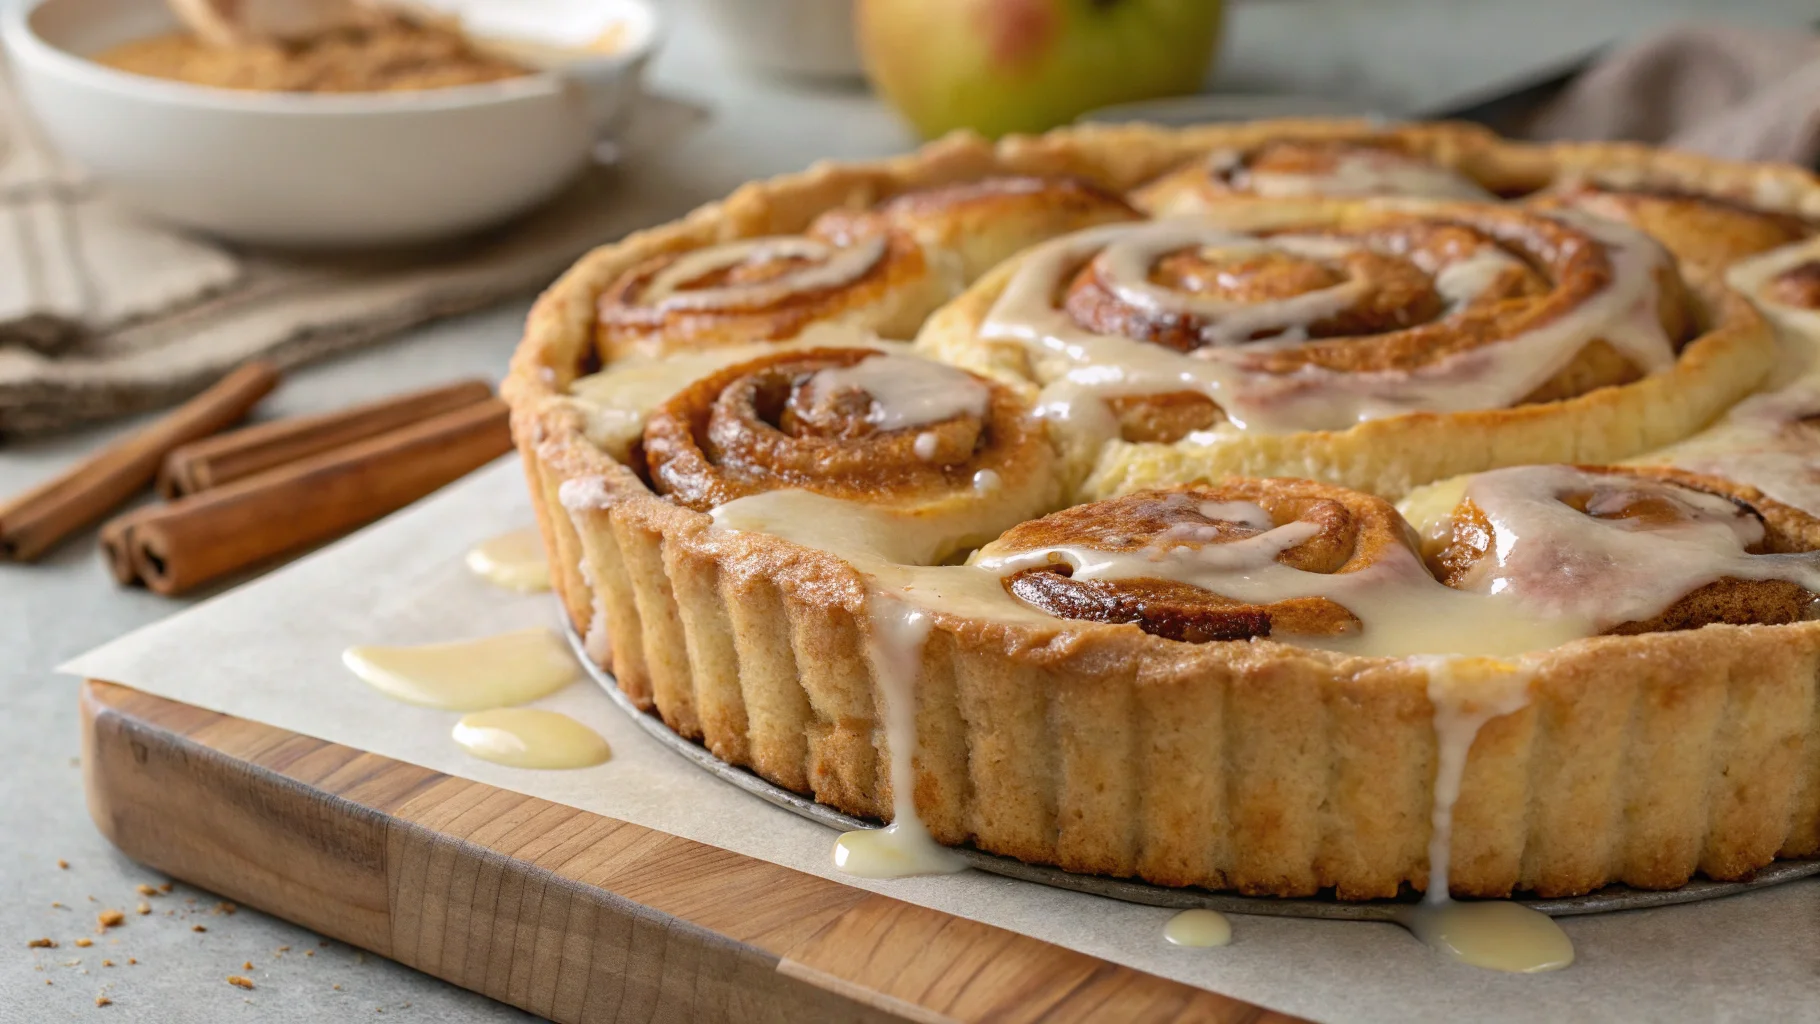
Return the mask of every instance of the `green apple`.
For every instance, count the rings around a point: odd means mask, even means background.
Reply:
[[[856,31],[869,75],[878,90],[928,138],[956,128],[971,128],[993,137],[1016,131],[1040,131],[1069,121],[1087,110],[1109,104],[1198,91],[1212,61],[1221,23],[1221,0],[858,0]]]

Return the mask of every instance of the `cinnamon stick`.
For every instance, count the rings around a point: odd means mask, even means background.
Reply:
[[[140,509],[111,523],[106,531],[111,566],[126,558],[134,574],[156,593],[177,595],[255,564],[335,536],[405,506],[507,452],[511,447],[507,406],[495,398],[478,403],[156,507]]]
[[[0,558],[31,562],[61,540],[98,519],[153,481],[165,456],[179,445],[216,433],[242,419],[260,399],[276,386],[280,374],[270,363],[256,362],[242,366],[208,389],[139,432],[108,447],[60,475],[0,505]]]
[[[166,456],[158,481],[158,491],[170,500],[230,482],[487,399],[493,394],[489,384],[480,380],[468,380],[371,402],[336,412],[278,420],[241,429],[180,446]]]

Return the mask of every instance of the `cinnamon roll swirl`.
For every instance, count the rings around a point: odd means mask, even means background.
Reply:
[[[813,324],[839,324],[894,338],[911,338],[927,314],[1001,259],[1034,242],[1082,227],[1138,216],[1122,199],[1081,180],[1000,177],[910,192],[866,209],[834,209],[819,216],[803,234],[739,238],[700,248],[657,255],[625,270],[600,294],[596,345],[604,362],[722,346],[793,338]]]
[[[1251,149],[1222,148],[1133,192],[1133,203],[1156,216],[1178,216],[1196,213],[1233,198],[1344,197],[1397,196],[1463,200],[1490,200],[1493,194],[1463,171],[1445,165],[1404,137],[1390,135],[1364,138],[1285,138],[1269,140]]]
[[[1218,579],[1191,581],[1154,575],[1168,558],[1200,559],[1223,576],[1278,565],[1311,574],[1351,574],[1378,563],[1392,548],[1408,553],[1409,533],[1393,508],[1382,500],[1333,486],[1298,480],[1232,480],[1215,487],[1188,487],[1138,493],[1066,509],[1013,528],[976,554],[972,564],[1002,572],[1005,591],[1023,604],[1063,619],[1132,624],[1151,635],[1193,643],[1290,635],[1332,635],[1357,631],[1359,618],[1326,596],[1311,596],[1264,600],[1220,594]]]
[[[1740,199],[1668,187],[1619,187],[1600,184],[1591,180],[1578,180],[1531,198],[1528,205],[1545,210],[1575,209],[1636,226],[1662,242],[1680,261],[1692,268],[1720,270],[1743,259],[1811,237],[1816,226],[1801,216],[1758,207]]]
[[[1550,185],[1525,201],[1540,209],[1578,209],[1638,227],[1660,240],[1691,273],[1717,273],[1744,259],[1813,237],[1820,222],[1820,180],[1799,168],[1742,164],[1624,144],[1558,144],[1540,148],[1553,170]]]
[[[1748,488],[1718,478],[1659,468],[1535,466],[1492,471],[1467,480],[1459,504],[1444,518],[1425,526],[1427,557],[1441,581],[1459,590],[1501,594],[1525,614],[1581,623],[1586,633],[1625,635],[1700,628],[1712,624],[1783,624],[1814,618],[1820,579],[1820,520]]]
[[[1214,216],[1101,227],[1045,243],[1004,266],[929,320],[917,345],[946,360],[1040,389],[1097,399],[1110,411],[1118,459],[1165,459],[1166,467],[1106,465],[1096,437],[1068,443],[1102,458],[1091,495],[1226,473],[1309,472],[1392,496],[1432,477],[1441,465],[1482,468],[1486,444],[1451,457],[1449,431],[1508,429],[1523,436],[1503,458],[1526,461],[1593,449],[1616,459],[1638,450],[1637,433],[1628,427],[1609,439],[1571,436],[1585,416],[1609,423],[1611,404],[1639,405],[1647,394],[1673,388],[1691,416],[1637,411],[1649,435],[1683,436],[1757,382],[1773,354],[1773,341],[1749,306],[1715,286],[1691,292],[1660,245],[1634,229],[1575,213],[1548,215],[1482,204],[1283,202],[1229,208]],[[1439,448],[1402,462],[1374,440],[1367,467],[1342,441],[1400,430]],[[1559,420],[1548,438],[1541,411]],[[1729,365],[1718,375],[1707,366],[1721,356]]]
[[[1636,458],[1638,464],[1670,466],[1756,488],[1772,499],[1820,516],[1820,240],[1809,240],[1742,261],[1727,271],[1728,282],[1757,305],[1778,329],[1782,355],[1764,390],[1734,405],[1709,428],[1688,439]]]
[[[902,539],[928,537],[912,560],[937,562],[1056,500],[1048,443],[1023,400],[1011,389],[944,364],[867,349],[816,349],[780,351],[720,370],[695,382],[655,409],[643,428],[643,467],[653,489],[673,502],[704,513],[767,491],[796,490],[865,504],[901,520]]]

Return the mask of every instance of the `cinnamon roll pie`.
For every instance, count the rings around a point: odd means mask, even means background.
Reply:
[[[952,139],[910,157],[781,177],[588,256],[537,303],[505,388],[565,612],[632,701],[725,760],[850,814],[894,823],[894,842],[961,845],[1080,872],[1277,896],[1570,895],[1618,882],[1649,889],[1748,876],[1777,858],[1820,855],[1820,401],[1811,348],[1820,334],[1820,242],[1774,217],[1716,229],[1719,208],[1625,193],[1610,210],[1563,185],[1572,169],[1613,197],[1637,161],[1500,141],[1473,128],[1296,122],[1197,129],[1083,128],[997,143]],[[1776,218],[1820,210],[1820,183],[1792,169],[1760,169]],[[1737,167],[1650,155],[1649,169],[1723,199]]]

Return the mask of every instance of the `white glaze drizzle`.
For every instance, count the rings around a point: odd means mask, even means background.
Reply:
[[[1732,407],[1717,423],[1694,437],[1636,461],[1671,465],[1753,486],[1771,498],[1820,516],[1820,364],[1820,311],[1786,305],[1772,300],[1765,291],[1776,276],[1805,262],[1820,260],[1820,241],[1809,240],[1772,251],[1734,265],[1726,275],[1731,286],[1754,300],[1776,326],[1783,355],[1771,378],[1774,390],[1753,396]]]
[[[1763,523],[1728,499],[1657,481],[1588,473],[1569,466],[1529,466],[1490,471],[1471,478],[1463,493],[1479,508],[1495,531],[1495,547],[1476,563],[1463,582],[1468,589],[1492,596],[1505,595],[1530,615],[1584,623],[1590,633],[1623,623],[1650,619],[1685,594],[1721,578],[1788,581],[1820,593],[1820,553],[1751,554],[1745,549],[1764,538]],[[1634,518],[1593,518],[1596,513],[1615,513],[1637,496],[1667,502],[1680,513],[1669,523],[1650,523]],[[1554,497],[1569,492],[1593,492],[1585,514]]]
[[[585,552],[577,564],[578,573],[590,597],[589,621],[583,644],[584,651],[594,663],[604,668],[610,667],[612,648],[605,599]],[[578,536],[588,536],[586,524],[576,518],[581,512],[604,510],[609,504],[606,482],[602,477],[571,477],[559,486],[558,498]]]
[[[871,634],[867,652],[880,699],[893,795],[893,822],[885,828],[845,833],[837,840],[832,857],[839,870],[861,877],[886,878],[959,872],[968,865],[934,839],[915,807],[916,692],[920,678],[923,649],[933,625],[928,612],[890,596],[874,592],[867,601]]]
[[[962,369],[912,356],[886,355],[868,358],[851,365],[821,369],[810,377],[807,386],[813,402],[815,394],[848,390],[862,391],[872,399],[866,419],[881,431],[907,429],[945,421],[963,415],[983,417],[989,406],[990,392],[986,384]],[[931,434],[926,456],[918,438],[917,456],[924,459],[933,458],[937,442]]]
[[[1452,841],[1453,810],[1458,799],[1470,750],[1482,727],[1492,719],[1517,712],[1528,705],[1532,673],[1518,669],[1471,674],[1471,679],[1462,679],[1455,670],[1456,660],[1447,657],[1419,656],[1411,660],[1426,668],[1437,746],[1437,759],[1429,846],[1429,882],[1424,901],[1432,905],[1446,902],[1450,897],[1449,887]]]
[[[1355,286],[1345,283],[1272,302],[1246,304],[1170,297],[1170,301],[1223,312],[1215,322],[1213,343],[1187,355],[1149,342],[1088,332],[1054,304],[1059,286],[1086,260],[1097,257],[1119,291],[1159,302],[1146,272],[1154,255],[1194,247],[1243,250],[1355,244],[1294,236],[1257,239],[1212,219],[1190,218],[1096,227],[1046,243],[1028,252],[983,322],[980,337],[1025,345],[1041,382],[1069,381],[1100,397],[1198,391],[1217,402],[1239,429],[1273,433],[1344,428],[1358,422],[1415,411],[1445,412],[1507,407],[1533,391],[1570,362],[1590,339],[1602,337],[1648,373],[1664,369],[1674,361],[1673,346],[1656,317],[1656,271],[1668,261],[1659,244],[1629,227],[1567,212],[1556,216],[1606,246],[1614,270],[1612,284],[1562,316],[1520,334],[1401,372],[1341,372],[1310,365],[1282,375],[1254,368],[1257,353],[1298,343],[1295,331],[1345,306]],[[1447,296],[1456,303],[1493,279],[1498,257],[1489,256],[1445,277]],[[1272,329],[1286,334],[1261,343],[1220,344]],[[1251,231],[1270,227],[1267,223],[1245,225]],[[1394,205],[1420,211],[1413,202]]]
[[[1485,189],[1458,173],[1416,157],[1377,147],[1364,146],[1336,154],[1332,168],[1322,172],[1291,172],[1246,167],[1243,154],[1229,150],[1213,152],[1208,159],[1209,172],[1229,176],[1234,187],[1264,197],[1336,196],[1348,197],[1399,195],[1484,201],[1493,197]]]
[[[1552,919],[1532,909],[1511,902],[1461,903],[1452,899],[1450,887],[1453,820],[1472,746],[1486,723],[1528,707],[1533,673],[1523,666],[1500,663],[1474,665],[1475,671],[1462,673],[1460,660],[1441,657],[1411,658],[1427,672],[1437,751],[1431,810],[1431,835],[1428,846],[1429,879],[1421,906],[1402,912],[1396,919],[1422,941],[1450,958],[1475,966],[1524,974],[1566,968],[1573,960],[1573,945]]]
[[[1272,635],[1277,642],[1371,656],[1401,657],[1416,654],[1508,655],[1552,647],[1589,634],[1580,623],[1526,615],[1505,596],[1461,592],[1435,581],[1412,550],[1392,546],[1373,564],[1354,572],[1331,574],[1305,571],[1276,561],[1278,555],[1314,537],[1320,530],[1313,522],[1295,521],[1234,542],[1209,543],[1218,531],[1196,524],[1181,524],[1146,547],[1111,552],[1084,545],[1059,545],[1009,552],[987,544],[968,564],[1001,578],[1025,569],[1063,561],[1072,567],[1071,577],[1079,580],[1157,578],[1184,582],[1236,600],[1265,604],[1297,598],[1324,597],[1350,610],[1362,627],[1341,635]],[[1237,509],[1241,521],[1254,524],[1268,519],[1262,508]]]
[[[861,347],[903,356],[909,345],[882,340],[870,332],[839,323],[817,323],[788,341],[719,347],[698,352],[675,353],[659,358],[634,357],[618,361],[599,373],[577,379],[569,386],[569,394],[586,416],[585,433],[588,440],[622,463],[629,461],[632,445],[641,437],[649,413],[694,382],[727,367],[769,354],[821,347]]]
[[[653,275],[640,294],[640,302],[667,311],[709,311],[767,307],[795,295],[845,286],[860,278],[877,264],[887,250],[884,236],[873,236],[839,247],[823,241],[800,236],[774,236],[729,242],[686,253]],[[687,284],[710,274],[749,262],[762,262],[791,258],[812,261],[768,280],[689,290]]]

